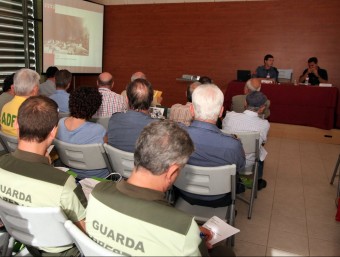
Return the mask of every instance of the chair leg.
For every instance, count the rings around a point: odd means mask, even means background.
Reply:
[[[15,244],[15,239],[12,237],[10,237],[8,242],[8,246],[7,248],[4,256],[12,256],[13,252],[14,242]]]
[[[330,184],[333,185],[335,177],[336,177],[340,163],[340,153],[339,156],[333,172],[332,178],[331,179]]]
[[[248,215],[248,219],[251,219],[253,206],[254,200],[257,196],[258,172],[258,162],[256,162],[255,165],[253,180],[253,186],[252,184],[251,194],[249,202]]]
[[[226,219],[227,220],[229,225],[234,226],[235,224],[235,202],[232,203],[232,204],[228,206],[227,212]],[[230,237],[226,240],[226,242],[228,247],[233,247],[235,243],[235,235],[234,235]]]

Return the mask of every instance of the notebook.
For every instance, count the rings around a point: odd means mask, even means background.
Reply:
[[[237,81],[241,81],[245,82],[251,78],[251,71],[249,70],[237,70]]]

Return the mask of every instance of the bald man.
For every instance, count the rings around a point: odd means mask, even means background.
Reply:
[[[139,71],[138,71],[134,73],[133,73],[131,77],[131,82],[132,82],[137,79],[145,79],[145,80],[147,79],[145,74],[143,72]],[[121,93],[121,94],[124,98],[125,102],[126,100],[126,104],[128,107],[128,102],[126,90],[125,88]]]
[[[136,79],[140,78],[143,79],[147,79],[145,74],[143,72],[139,71],[135,72],[134,74],[132,74],[131,78],[131,82],[132,82]]]
[[[259,91],[261,90],[261,79],[255,78],[250,78],[245,84],[244,90],[244,94],[242,95],[237,95],[232,97],[232,102],[231,111],[237,112],[238,113],[242,113],[246,110],[245,105],[246,107],[246,97],[250,92]],[[270,105],[270,100],[267,100],[265,104],[265,109],[262,115],[266,119],[269,117],[270,113],[269,107]]]
[[[97,81],[97,85],[98,89],[102,96],[102,104],[94,116],[95,117],[108,117],[117,112],[122,112],[126,111],[127,108],[125,100],[121,95],[117,94],[114,92],[112,90],[114,84],[113,77],[110,73],[106,72],[102,72],[98,77]]]
[[[188,102],[184,105],[178,103],[171,106],[170,119],[171,120],[185,124],[186,126],[190,126],[191,122],[193,121],[193,117],[191,111],[190,113],[190,108],[192,100],[192,95],[193,91],[202,83],[196,81],[188,85],[186,92],[187,101]]]

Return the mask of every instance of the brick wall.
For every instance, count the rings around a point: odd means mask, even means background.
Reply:
[[[274,65],[278,68],[292,68],[294,72],[293,77],[297,78],[306,66],[308,57],[315,56],[319,57],[319,65],[328,70],[330,83],[340,87],[340,65],[339,59],[340,53],[340,1],[334,0],[321,1],[311,0],[287,1],[231,2],[137,5],[105,6],[104,39],[104,55],[103,62],[104,70],[112,73],[115,78],[115,91],[120,92],[124,89],[129,80],[132,73],[138,70],[144,71],[155,88],[163,91],[164,104],[169,106],[177,102],[185,102],[185,93],[186,83],[175,80],[184,74],[209,75],[223,91],[229,81],[235,79],[237,69],[247,69],[254,70],[258,65],[262,65],[264,55],[270,53],[274,55],[275,60]],[[76,81],[77,86],[86,85],[95,85],[96,76],[77,76]]]

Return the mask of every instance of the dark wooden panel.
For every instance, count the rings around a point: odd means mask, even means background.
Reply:
[[[209,75],[223,91],[229,81],[236,78],[236,69],[254,69],[263,62],[263,56],[269,52],[275,56],[275,67],[280,68],[293,68],[294,72],[293,77],[297,78],[306,66],[307,59],[312,56],[318,56],[320,66],[328,70],[331,84],[340,85],[340,64],[338,60],[340,52],[340,1],[334,0],[320,1],[312,0],[262,1],[170,4],[105,6],[104,55],[104,70],[112,73],[115,78],[116,92],[122,91],[128,82],[132,73],[138,70],[144,71],[156,89],[164,91],[164,104],[169,105],[178,102],[185,102],[185,90],[186,84],[175,80],[183,74]],[[78,82],[87,84],[96,80],[92,78],[81,77]]]

